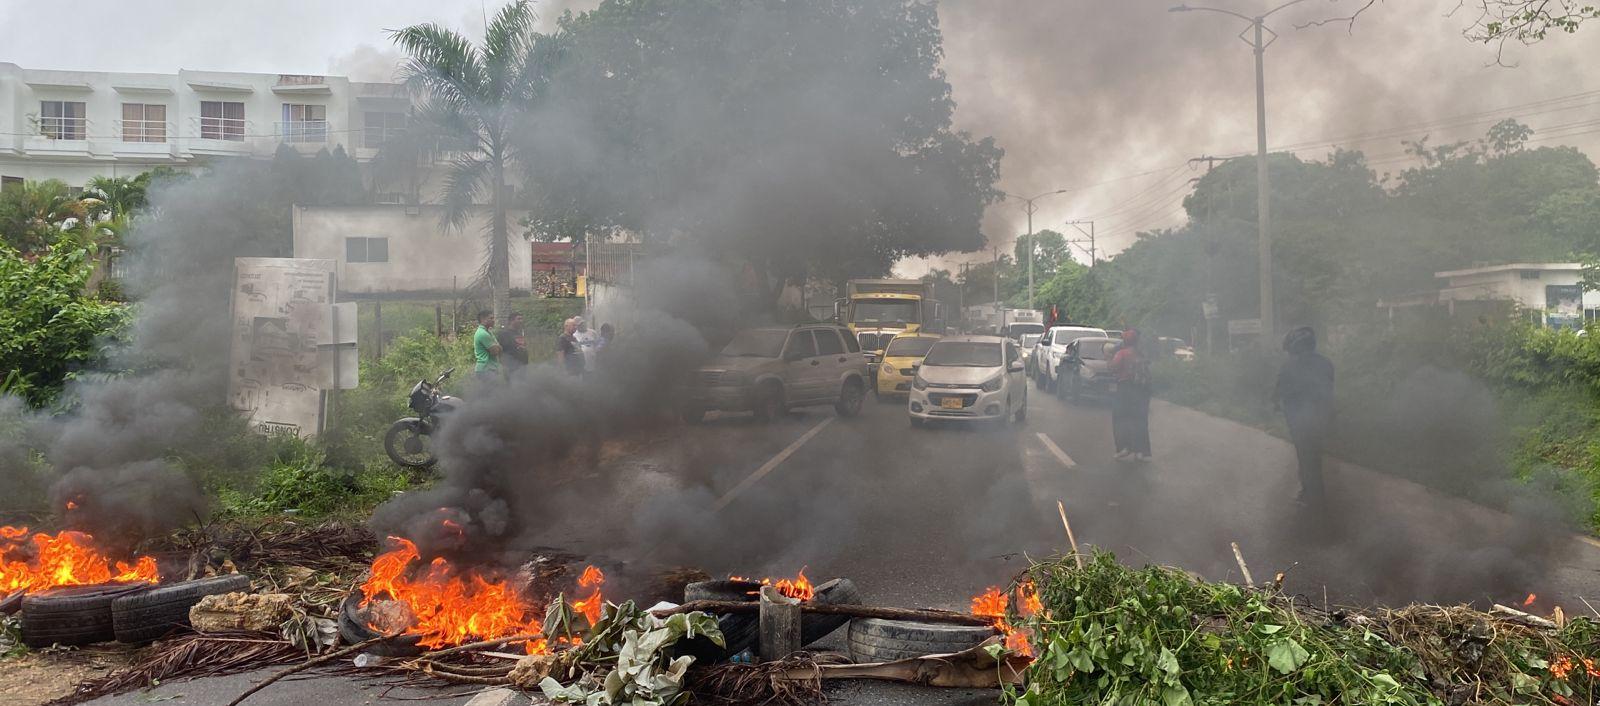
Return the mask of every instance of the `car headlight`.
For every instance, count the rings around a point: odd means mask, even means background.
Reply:
[[[983,383],[980,388],[984,392],[996,392],[1001,389],[1003,376],[997,376]]]
[[[928,386],[925,380],[920,377],[920,375],[918,375],[913,378],[913,388],[919,391],[926,390]]]

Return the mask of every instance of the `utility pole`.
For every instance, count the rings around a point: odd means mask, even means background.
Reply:
[[[994,258],[992,271],[993,295],[993,300],[997,316],[999,309],[998,285],[999,281],[999,258],[998,247],[992,248]]]
[[[1074,240],[1069,242],[1083,250],[1089,255],[1090,259],[1089,267],[1093,268],[1097,261],[1097,250],[1095,236],[1095,222],[1092,220],[1085,220],[1079,219],[1065,222],[1065,224],[1073,227],[1086,236],[1089,246],[1086,250],[1081,246],[1082,240]],[[1089,225],[1089,230],[1085,231],[1081,226],[1085,224]]]
[[[1168,10],[1172,12],[1207,11],[1229,15],[1246,21],[1251,25],[1238,36],[1254,49],[1255,61],[1257,135],[1258,227],[1258,237],[1261,337],[1262,342],[1272,341],[1275,324],[1273,298],[1269,196],[1270,190],[1266,146],[1266,116],[1264,100],[1264,52],[1276,38],[1277,34],[1265,26],[1265,19],[1274,13],[1306,0],[1291,0],[1253,18],[1230,10],[1210,7],[1179,5]]]
[[[1032,197],[1022,198],[1003,191],[999,192],[1005,197],[1023,201],[1027,217],[1028,230],[1027,237],[1028,246],[1027,265],[1028,281],[1027,285],[1028,307],[1031,310],[1035,308],[1034,297],[1034,257],[1036,246],[1034,239],[1033,222],[1033,216],[1037,210],[1035,201],[1046,196],[1064,193],[1069,189],[1058,189],[1058,190],[1042,193]]]
[[[1211,355],[1215,354],[1214,341],[1215,317],[1210,315],[1214,313],[1216,299],[1214,265],[1217,246],[1215,242],[1215,231],[1212,215],[1213,211],[1212,198],[1205,201],[1205,213],[1203,220],[1206,240],[1204,247],[1207,257],[1206,279],[1207,287],[1206,302],[1202,304],[1202,320],[1206,329],[1206,354]],[[1214,156],[1205,155],[1188,160],[1190,164],[1205,162],[1207,175],[1213,170],[1216,162],[1227,160]],[[1201,178],[1196,178],[1190,181],[1197,185]]]

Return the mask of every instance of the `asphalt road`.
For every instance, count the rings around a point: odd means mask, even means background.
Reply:
[[[969,597],[1025,569],[1027,559],[1063,551],[1067,544],[1054,504],[1063,501],[1080,542],[1113,551],[1126,562],[1171,564],[1214,579],[1240,579],[1229,542],[1237,542],[1258,582],[1282,571],[1288,590],[1331,603],[1516,603],[1536,592],[1541,611],[1554,603],[1582,610],[1581,596],[1600,606],[1600,547],[1549,525],[1492,511],[1365,468],[1329,462],[1330,507],[1319,513],[1292,504],[1296,488],[1291,447],[1266,433],[1158,401],[1151,412],[1155,459],[1140,465],[1114,462],[1108,411],[1097,404],[1071,405],[1032,390],[1027,424],[998,429],[957,426],[911,429],[900,405],[871,403],[858,418],[840,419],[828,408],[799,411],[779,423],[764,426],[742,416],[712,416],[701,426],[669,429],[657,444],[552,492],[571,500],[548,519],[545,544],[572,549],[613,570],[621,585],[663,566],[696,566],[715,574],[789,576],[802,567],[815,582],[840,575],[853,578],[870,602],[909,607],[966,608]],[[377,700],[378,685],[334,676],[277,684],[252,699],[253,704],[364,703]],[[830,688],[833,701],[846,704],[992,704],[994,692],[925,690],[874,684],[847,684]],[[152,694],[130,694],[93,703],[130,705],[169,695],[175,703],[224,703],[259,674],[161,686]],[[433,703],[465,702],[445,691]]]

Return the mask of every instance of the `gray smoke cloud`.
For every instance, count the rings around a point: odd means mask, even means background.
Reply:
[[[137,219],[126,237],[129,258],[124,285],[136,301],[128,342],[110,351],[110,368],[128,371],[117,375],[89,374],[69,383],[65,395],[71,402],[68,412],[57,415],[29,412],[16,400],[0,400],[0,414],[16,422],[12,431],[0,437],[0,480],[23,487],[41,481],[32,456],[37,453],[56,475],[48,476],[50,505],[70,527],[89,531],[105,543],[128,545],[206,516],[209,502],[193,478],[166,460],[177,453],[203,451],[218,441],[205,433],[205,420],[224,406],[230,335],[230,294],[235,256],[284,256],[287,239],[258,204],[261,170],[224,163],[202,177],[160,183],[152,187],[149,211]]]

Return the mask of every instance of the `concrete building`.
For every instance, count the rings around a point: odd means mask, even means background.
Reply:
[[[28,180],[58,179],[80,189],[94,176],[131,176],[161,165],[187,169],[209,158],[245,157],[270,158],[285,143],[306,154],[341,146],[360,163],[371,162],[385,142],[401,134],[410,102],[399,84],[354,82],[335,76],[235,73],[180,70],[177,74],[121,73],[26,69],[10,63],[0,63],[0,180],[7,184]],[[401,202],[403,195],[379,189],[380,201]]]
[[[294,257],[336,260],[337,281],[341,294],[361,296],[400,293],[445,293],[472,285],[486,260],[487,234],[491,211],[480,206],[460,229],[443,227],[441,206],[398,206],[378,205],[350,207],[295,207],[292,220]],[[530,243],[513,227],[510,243],[510,288],[526,292],[533,288],[533,255]],[[509,220],[514,224],[526,214],[512,211]]]
[[[1443,307],[1453,316],[1497,315],[1515,310],[1544,325],[1569,327],[1600,318],[1600,292],[1584,290],[1581,284],[1583,263],[1515,263],[1481,266],[1467,269],[1436,272],[1437,290],[1413,294],[1379,302],[1379,307],[1387,309],[1392,320],[1400,309]]]

